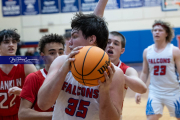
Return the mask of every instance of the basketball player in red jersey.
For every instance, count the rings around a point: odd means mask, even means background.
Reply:
[[[53,107],[52,107],[46,111],[42,111],[37,105],[37,94],[40,87],[43,83],[46,77],[50,66],[54,59],[59,56],[64,54],[64,40],[62,36],[55,34],[49,34],[51,35],[46,35],[41,38],[39,44],[39,48],[40,54],[42,57],[45,56],[45,60],[47,63],[45,64],[45,68],[37,71],[37,72],[32,73],[27,76],[21,94],[20,93],[21,100],[19,112],[19,120],[41,120],[50,120],[52,119],[52,115]]]
[[[138,76],[138,75],[137,71],[133,68],[128,66],[124,63],[120,61],[120,56],[125,52],[125,48],[126,40],[124,36],[120,33],[115,31],[111,31],[113,32],[110,32],[108,42],[105,50],[107,53],[112,63],[113,63],[120,68],[121,68],[124,73],[125,77],[124,94],[124,98],[126,94],[126,92],[129,86],[133,91],[134,91],[142,94],[146,92],[147,88],[145,84]]]
[[[108,68],[110,75],[109,77],[105,71],[104,74],[106,81],[102,83],[100,82],[98,83],[101,85],[92,87],[85,86],[79,83],[74,79],[70,70],[70,63],[75,60],[73,56],[79,52],[78,50],[82,48],[82,46],[97,46],[103,49],[106,47],[108,40],[108,36],[109,32],[105,21],[101,17],[95,16],[100,14],[94,13],[97,15],[91,14],[81,14],[83,13],[76,14],[72,20],[71,27],[72,27],[71,38],[69,42],[71,50],[72,50],[70,54],[57,57],[52,63],[47,76],[43,84],[39,90],[38,95],[38,104],[40,108],[45,110],[52,106],[56,100],[55,108],[53,114],[53,120],[60,120],[58,119],[67,120],[119,120],[120,116],[123,98],[124,74],[120,68],[118,68],[112,64]],[[97,12],[104,11],[105,6],[108,0],[99,0],[98,6]],[[89,97],[88,92],[90,90],[93,95]]]
[[[20,93],[25,80],[25,77],[30,73],[37,71],[34,65],[32,64],[1,64],[0,67],[0,91],[0,119],[3,120],[18,120],[18,112],[20,101],[20,97],[18,96]],[[0,31],[0,46],[1,56],[15,56],[15,55],[17,48],[17,44],[20,40],[19,41],[20,36],[15,30],[7,29],[9,30],[4,30]],[[8,92],[9,89],[9,94]]]

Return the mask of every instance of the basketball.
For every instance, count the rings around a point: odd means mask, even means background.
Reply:
[[[80,51],[79,53],[75,55],[75,61],[71,62],[71,71],[74,78],[81,84],[87,86],[95,86],[99,85],[98,80],[102,80],[100,81],[103,82],[105,81],[104,72],[105,70],[109,76],[108,67],[110,64],[110,60],[108,56],[105,51],[98,47],[94,46],[86,46],[79,50]]]

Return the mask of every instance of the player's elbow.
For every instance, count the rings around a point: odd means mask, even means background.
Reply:
[[[21,108],[20,108],[18,112],[18,116],[19,120],[26,120],[25,115],[26,117],[26,111],[28,110]]]
[[[147,92],[147,86],[145,86],[147,85],[143,86],[139,92],[141,94],[143,94]]]
[[[47,104],[46,104],[43,102],[39,100],[37,102],[39,108],[44,111],[48,109]]]

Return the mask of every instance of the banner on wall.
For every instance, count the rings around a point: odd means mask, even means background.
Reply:
[[[122,7],[125,8],[132,8],[143,7],[143,0],[122,0]]]
[[[20,14],[20,7],[19,0],[2,0],[2,13],[4,17],[9,16],[19,16]]]
[[[60,0],[61,2],[61,11],[62,13],[71,12],[78,12],[79,10],[79,1],[77,0]]]
[[[160,6],[161,4],[161,0],[144,0],[144,5],[142,6],[148,6],[146,7],[150,6],[148,7],[153,6]]]
[[[22,6],[22,15],[35,15],[39,14],[39,7],[38,0],[21,0]]]
[[[59,13],[59,5],[58,1],[60,0],[41,0],[41,14],[46,14]]]
[[[120,7],[120,0],[108,0],[108,2],[105,9],[119,9]]]
[[[80,10],[83,11],[94,11],[95,8],[99,0],[81,0],[80,7],[81,5],[80,9],[81,8]]]

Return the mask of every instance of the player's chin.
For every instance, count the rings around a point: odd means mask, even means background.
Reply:
[[[7,56],[16,56],[16,54],[14,53],[8,53]]]

